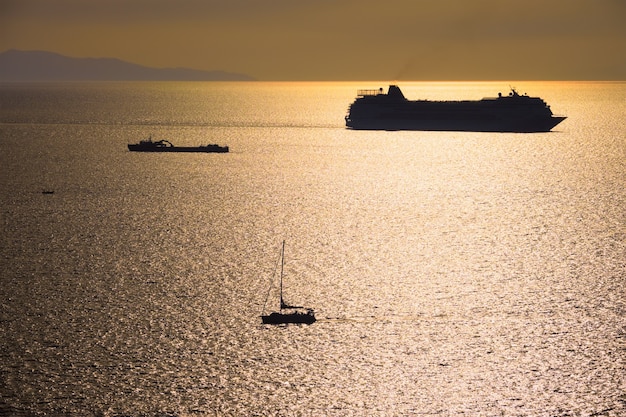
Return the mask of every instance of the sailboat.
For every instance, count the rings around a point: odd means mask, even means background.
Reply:
[[[268,315],[261,315],[263,325],[264,324],[286,324],[290,323],[303,324],[313,324],[316,320],[313,309],[300,306],[295,306],[287,304],[284,300],[283,295],[283,278],[284,264],[285,242],[283,239],[281,253],[280,257],[281,261],[280,284],[280,308],[278,312],[273,312]]]

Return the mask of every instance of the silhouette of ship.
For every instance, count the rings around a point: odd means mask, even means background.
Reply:
[[[268,315],[262,314],[262,323],[275,325],[284,324],[311,324],[316,321],[315,314],[313,309],[300,306],[289,305],[284,301],[283,294],[283,281],[284,263],[285,241],[283,240],[280,256],[281,265],[280,278],[280,310],[277,312],[273,312]]]
[[[500,94],[495,98],[484,98],[480,100],[451,101],[407,100],[398,86],[390,84],[387,95],[382,90],[359,90],[356,99],[351,105],[345,119],[347,128],[369,130],[402,130],[500,132],[548,132],[567,117],[555,116],[548,105],[540,98],[521,95],[514,89],[506,96]]]
[[[152,141],[151,137],[147,138],[149,139],[143,140],[136,144],[128,144],[129,151],[146,152],[190,152],[221,153],[225,153],[229,152],[229,146],[220,146],[216,144],[209,144],[205,146],[191,147],[183,147],[175,146],[170,142],[166,140]]]

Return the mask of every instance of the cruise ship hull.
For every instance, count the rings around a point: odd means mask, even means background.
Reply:
[[[412,118],[408,119],[392,118],[378,118],[371,120],[346,120],[346,126],[352,129],[359,130],[384,130],[391,131],[404,130],[427,131],[458,131],[481,132],[508,132],[525,133],[548,132],[566,118],[562,116],[553,116],[548,118],[544,118],[520,120],[475,120],[449,116],[444,120],[421,118]]]

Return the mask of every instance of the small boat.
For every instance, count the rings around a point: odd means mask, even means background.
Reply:
[[[175,146],[167,140],[163,140],[153,141],[150,136],[147,140],[142,140],[138,143],[134,144],[128,144],[129,151],[144,152],[193,152],[216,153],[229,153],[229,146],[222,146],[215,144],[209,144],[205,146],[191,147],[185,147]]]
[[[283,297],[283,277],[284,263],[285,241],[283,240],[281,253],[280,256],[281,263],[280,282],[280,307],[279,311],[270,313],[269,315],[261,315],[262,323],[275,325],[282,324],[313,324],[316,320],[313,309],[300,306],[293,306],[286,303]]]

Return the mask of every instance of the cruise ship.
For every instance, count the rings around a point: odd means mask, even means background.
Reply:
[[[530,97],[525,94],[521,95],[514,89],[507,95],[498,94],[498,97],[475,100],[452,101],[408,100],[397,85],[390,85],[387,94],[381,88],[377,90],[358,90],[356,99],[351,105],[345,118],[346,126],[352,129],[375,130],[463,131],[482,132],[548,132],[567,117],[554,115],[545,101],[538,97]]]

